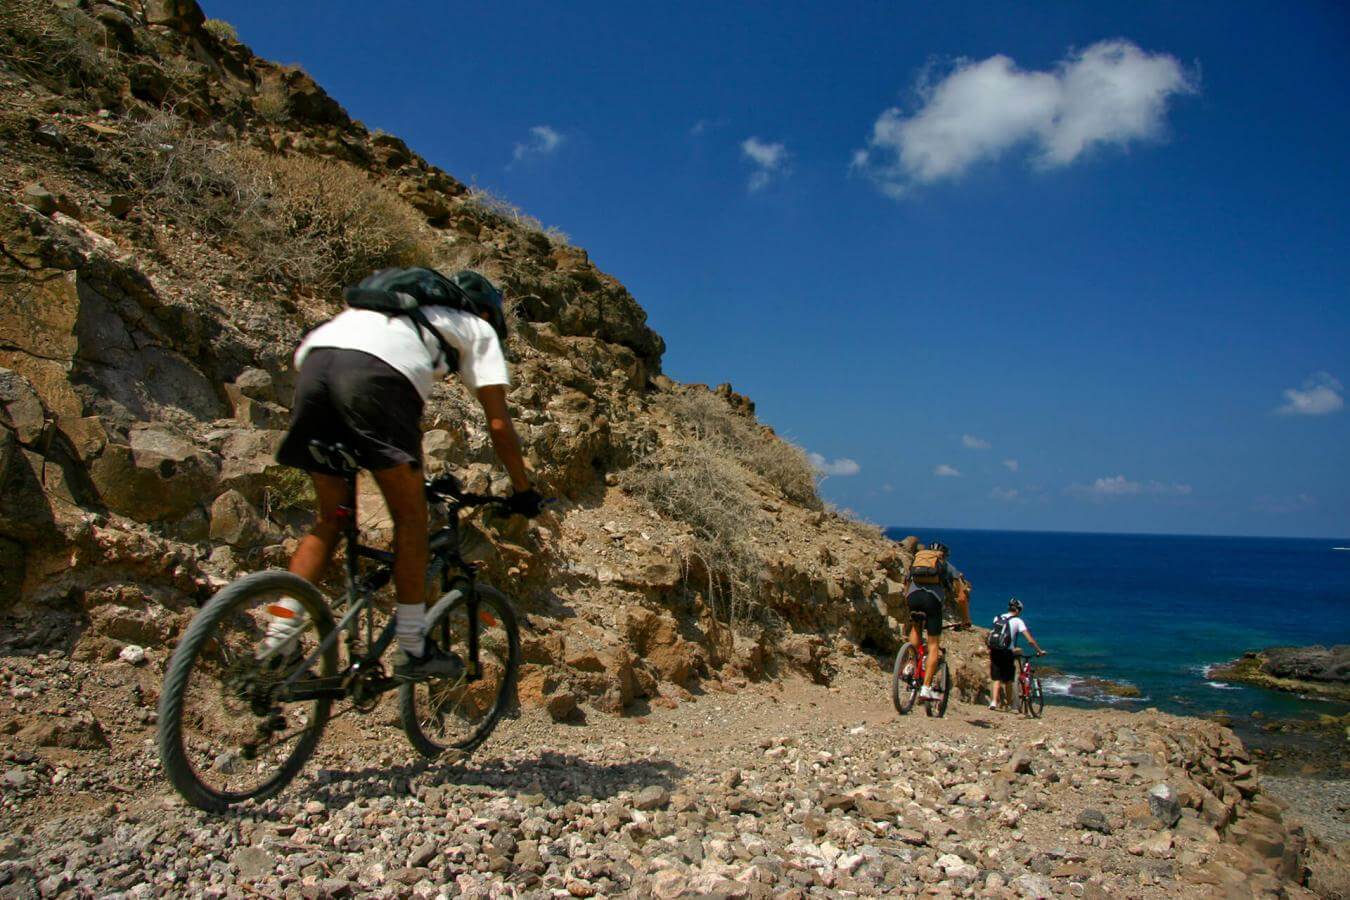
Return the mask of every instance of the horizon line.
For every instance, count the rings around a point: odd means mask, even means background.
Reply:
[[[1253,534],[1228,534],[1189,532],[1122,532],[1098,530],[1066,530],[1044,529],[994,528],[983,528],[960,526],[927,526],[925,530],[944,531],[1008,532],[1024,534],[1065,535],[1090,535],[1132,537],[1221,538],[1263,540],[1306,540],[1342,542],[1350,546],[1350,537],[1340,536],[1284,536]],[[906,530],[911,526],[882,525],[883,532]],[[910,535],[917,536],[912,530]]]

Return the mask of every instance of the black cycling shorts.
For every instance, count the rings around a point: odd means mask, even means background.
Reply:
[[[289,429],[278,450],[277,461],[284,465],[326,474],[341,474],[313,459],[308,442],[342,443],[353,452],[361,466],[374,471],[409,464],[420,467],[422,439],[420,425],[423,408],[422,398],[407,377],[377,357],[357,350],[334,348],[315,348],[307,354],[300,370]]]
[[[941,598],[928,590],[918,589],[907,595],[907,603],[911,612],[919,612],[926,615],[926,632],[930,637],[940,635],[943,628],[943,603]]]
[[[1016,663],[1014,654],[1011,649],[1004,649],[990,648],[990,674],[991,680],[1001,682],[1012,682],[1016,675]]]

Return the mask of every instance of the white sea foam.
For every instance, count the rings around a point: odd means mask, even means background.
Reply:
[[[1239,690],[1240,688],[1236,685],[1228,684],[1220,682],[1210,681],[1206,680],[1206,685],[1212,688],[1222,690]]]
[[[1150,700],[1150,696],[1130,697],[1122,697],[1111,694],[1103,690],[1084,677],[1065,674],[1042,677],[1042,687],[1047,696],[1069,697],[1087,702],[1108,704],[1131,703],[1138,703]],[[1120,684],[1128,684],[1128,682],[1116,682]]]

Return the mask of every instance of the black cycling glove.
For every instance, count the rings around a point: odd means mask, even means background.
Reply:
[[[537,516],[542,510],[546,502],[544,497],[532,487],[521,491],[514,492],[507,498],[506,505],[510,512],[530,518]]]

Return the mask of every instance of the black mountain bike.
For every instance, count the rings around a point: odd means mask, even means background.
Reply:
[[[347,477],[353,501],[339,510],[346,550],[346,598],[332,611],[316,586],[289,572],[274,570],[248,575],[223,588],[194,617],[168,664],[159,705],[158,744],[162,764],[173,786],[192,805],[210,812],[277,794],[297,775],[316,748],[336,701],[349,701],[351,712],[370,713],[383,694],[397,687],[402,728],[417,751],[431,759],[451,750],[467,753],[485,741],[512,703],[520,653],[516,614],[508,597],[475,578],[475,567],[460,556],[459,513],[475,507],[505,506],[505,498],[465,493],[449,474],[425,483],[433,518],[442,513],[447,523],[429,536],[428,590],[439,589],[441,597],[428,609],[426,639],[459,656],[465,668],[463,676],[407,682],[387,675],[381,659],[397,634],[393,615],[377,635],[374,594],[392,579],[393,553],[360,545],[355,506],[357,461],[344,446],[313,443],[311,452]],[[297,643],[263,650],[268,622],[295,615],[279,601],[289,596],[305,610]]]

